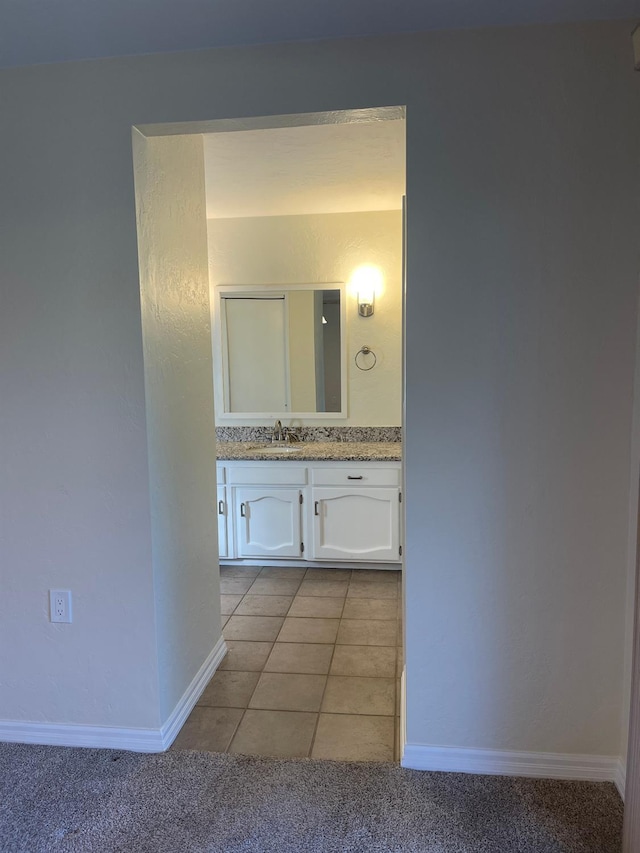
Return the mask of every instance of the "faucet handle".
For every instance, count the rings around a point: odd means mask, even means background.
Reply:
[[[280,418],[275,423],[272,434],[272,442],[282,441],[284,437],[284,432]]]

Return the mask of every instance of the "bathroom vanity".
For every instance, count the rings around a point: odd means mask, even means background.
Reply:
[[[402,556],[401,446],[398,427],[346,426],[349,419],[357,423],[380,422],[375,406],[384,401],[385,412],[400,400],[400,348],[385,341],[378,373],[371,372],[378,363],[373,347],[352,344],[355,356],[347,363],[348,334],[355,335],[355,303],[349,308],[345,282],[293,284],[216,285],[212,306],[215,410],[218,439],[217,458],[219,555],[224,564],[329,566],[399,568]],[[390,333],[389,313],[384,321],[368,320],[369,343],[376,343],[375,324]],[[246,426],[265,421],[275,427]],[[318,440],[319,434],[344,440]],[[297,429],[282,426],[282,421],[297,425]]]
[[[241,442],[219,442],[217,464],[219,553],[222,564],[271,565],[367,565],[398,568],[402,554],[401,536],[402,532],[401,515],[402,502],[400,443],[316,442],[287,448]]]

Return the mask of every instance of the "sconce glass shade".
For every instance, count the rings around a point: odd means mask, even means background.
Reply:
[[[379,294],[382,288],[383,278],[380,268],[371,264],[364,264],[352,272],[351,281],[352,292],[357,293],[358,314],[363,317],[369,317],[374,314],[376,294]]]
[[[372,290],[370,293],[358,293],[358,312],[360,316],[367,317],[374,315],[375,298],[375,294]]]

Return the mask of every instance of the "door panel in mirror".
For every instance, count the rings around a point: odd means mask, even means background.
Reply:
[[[218,287],[216,330],[220,339],[215,375],[221,377],[224,390],[224,414],[230,417],[243,414],[258,417],[313,415],[346,417],[345,311],[344,285],[310,285]]]
[[[227,359],[226,409],[231,412],[278,411],[288,409],[286,356],[285,297],[277,299],[248,297],[224,299],[226,327]]]

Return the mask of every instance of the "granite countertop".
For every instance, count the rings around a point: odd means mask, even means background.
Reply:
[[[275,461],[401,461],[402,442],[306,442],[294,443],[287,446],[296,449],[291,452],[269,452],[272,445],[264,442],[246,442],[218,441],[217,446],[217,459],[231,461],[246,460]]]

